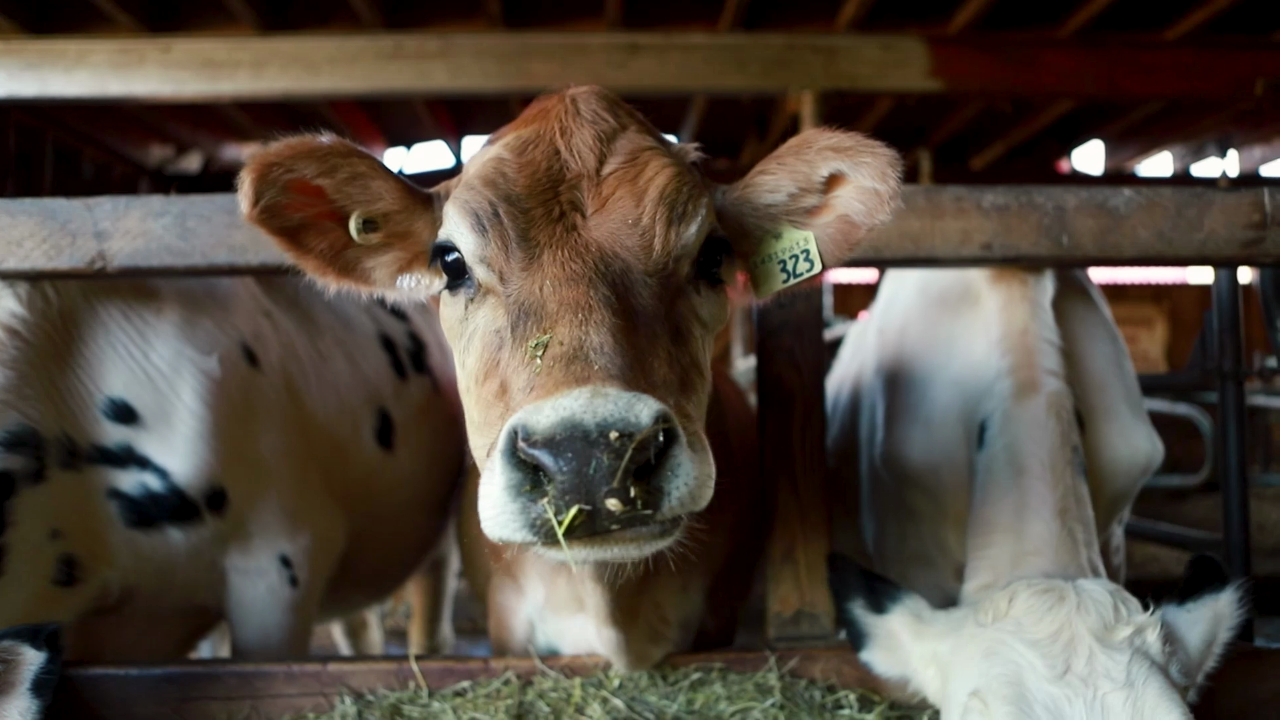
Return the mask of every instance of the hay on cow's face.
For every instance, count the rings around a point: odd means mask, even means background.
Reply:
[[[570,677],[548,670],[524,681],[509,673],[495,679],[469,681],[438,691],[411,690],[379,692],[359,697],[345,697],[327,714],[304,716],[310,720],[397,720],[447,718],[451,720],[486,720],[490,718],[548,719],[573,718],[591,719],[634,718],[661,720],[680,718],[731,718],[747,720],[781,720],[793,718],[871,720],[913,720],[938,717],[935,712],[894,706],[869,693],[841,689],[794,677],[773,664],[757,673],[740,673],[709,665],[631,673],[608,671],[582,677]]]

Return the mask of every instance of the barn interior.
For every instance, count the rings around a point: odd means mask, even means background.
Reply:
[[[640,38],[634,64],[604,71],[635,80],[619,92],[665,134],[703,148],[707,173],[720,181],[738,178],[810,119],[882,138],[904,156],[906,182],[920,185],[1258,188],[1280,184],[1280,4],[1271,0],[1043,0],[487,0],[471,3],[411,2],[407,0],[0,0],[0,191],[8,198],[231,192],[245,157],[267,140],[300,131],[325,131],[347,137],[417,184],[427,187],[454,176],[489,134],[517,116],[537,93],[517,70],[507,77],[491,63],[467,78],[490,73],[493,80],[381,82],[376,61],[353,69],[378,90],[347,89],[298,75],[299,91],[272,97],[249,82],[178,92],[111,83],[109,62],[97,70],[78,42],[113,40],[116,62],[128,56],[163,77],[167,59],[180,54],[270,64],[273,53],[236,44],[244,39],[328,41],[390,39],[409,34],[463,34],[474,53],[535,37],[549,42],[533,77],[576,76],[576,49],[611,38]],[[1222,549],[1224,511],[1214,453],[1218,400],[1212,317],[1214,280],[1234,273],[1241,295],[1245,383],[1250,552],[1258,643],[1280,643],[1280,321],[1280,287],[1271,268],[1257,265],[1158,265],[1089,265],[1123,333],[1148,397],[1175,401],[1180,413],[1155,416],[1167,449],[1165,464],[1138,501],[1129,549],[1131,586],[1155,597],[1171,592],[1191,551]],[[696,59],[729,47],[740,58],[758,46],[761,63],[724,82],[651,83],[645,74],[672,70],[644,53],[660,42],[680,43]],[[826,277],[825,325],[832,350],[847,322],[868,311],[882,267],[833,268]],[[845,36],[910,44],[929,69],[904,68],[899,44],[849,57],[820,45]],[[63,80],[6,87],[5,71],[53,57],[70,69]],[[483,620],[464,599],[456,617],[465,653],[484,655]],[[821,77],[809,88],[788,85],[805,62]],[[737,361],[753,353],[749,323],[743,323]],[[391,648],[402,653],[404,638],[392,619]],[[332,651],[329,635],[317,630],[316,652]],[[209,79],[224,66],[209,62]]]

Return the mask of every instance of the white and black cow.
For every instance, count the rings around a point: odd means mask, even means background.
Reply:
[[[11,627],[0,630],[0,720],[38,720],[43,717],[45,708],[49,703],[61,669],[62,653],[59,627],[54,624],[36,624]]]
[[[292,278],[240,277],[138,280],[0,282],[0,530],[0,627],[29,623],[62,623],[68,659],[144,661],[179,658],[225,617],[236,657],[265,659],[304,656],[315,622],[357,611],[395,591],[441,539],[466,455],[452,367],[433,310],[327,298],[307,282]]]
[[[831,583],[844,628],[862,660],[874,671],[938,706],[948,718],[1190,718],[1188,705],[1231,639],[1243,613],[1239,587],[1229,586],[1185,602],[1151,609],[1123,589],[1124,524],[1136,493],[1162,462],[1164,448],[1145,411],[1134,368],[1102,295],[1083,272],[991,269],[894,270],[885,274],[868,317],[847,335],[827,379],[830,461],[859,508],[860,537],[844,538],[844,552],[864,555],[874,572],[841,555],[832,556]]]

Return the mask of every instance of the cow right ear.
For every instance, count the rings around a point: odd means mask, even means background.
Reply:
[[[291,262],[324,286],[367,294],[405,298],[424,297],[442,288],[445,282],[438,270],[432,270],[431,248],[440,227],[442,207],[453,184],[451,180],[426,192],[389,170],[382,162],[357,146],[329,134],[288,138],[269,144],[249,158],[238,179],[238,196],[243,217],[268,233]]]

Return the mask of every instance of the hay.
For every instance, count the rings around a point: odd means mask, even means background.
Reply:
[[[724,718],[763,720],[842,718],[856,720],[913,720],[938,717],[931,711],[895,707],[869,693],[840,689],[791,676],[774,663],[758,673],[737,673],[712,664],[634,673],[608,671],[574,679],[547,669],[524,681],[510,673],[491,680],[468,681],[436,692],[422,690],[384,691],[356,697],[343,697],[329,713],[299,716],[308,720],[473,720],[507,718],[522,720],[572,718],[594,719],[615,718],[671,719]]]

